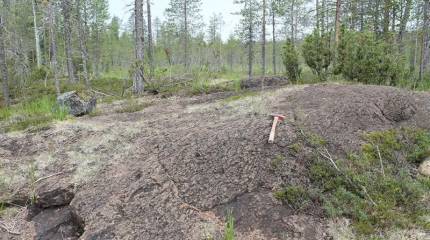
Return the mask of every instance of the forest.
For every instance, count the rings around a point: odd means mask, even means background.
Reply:
[[[85,0],[43,1],[5,0],[1,2],[0,49],[0,63],[2,75],[2,105],[17,104],[40,91],[51,94],[63,92],[67,89],[100,88],[123,94],[123,90],[139,95],[145,90],[160,90],[167,79],[172,82],[186,79],[199,81],[196,78],[250,78],[254,76],[287,75],[290,81],[302,83],[337,80],[420,89],[426,89],[430,86],[429,73],[429,2],[410,0],[347,1],[267,0],[235,1],[237,7],[231,11],[241,17],[240,26],[226,39],[222,39],[221,34],[225,23],[220,13],[214,13],[209,22],[201,22],[201,1],[195,0],[186,1],[172,0],[165,12],[165,20],[151,17],[151,5],[156,3],[137,1],[130,5],[131,17],[124,22],[119,18],[108,14],[108,0]]]
[[[301,240],[429,240],[430,227],[430,0],[164,0],[34,0],[0,0],[0,240],[59,240],[131,239],[208,240],[290,239]],[[224,12],[212,11],[213,2],[229,9]],[[115,8],[120,1],[125,7],[123,15]]]

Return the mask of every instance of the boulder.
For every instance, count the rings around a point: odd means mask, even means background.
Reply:
[[[74,196],[74,186],[71,184],[65,186],[61,184],[55,184],[49,183],[41,186],[36,190],[37,196],[38,194],[37,201],[37,206],[44,209],[48,208],[66,206],[73,200]]]
[[[82,116],[88,114],[94,110],[96,106],[97,100],[95,97],[91,98],[88,102],[81,99],[81,98],[77,93],[76,91],[70,91],[72,92],[67,92],[57,97],[57,103],[61,106],[67,107],[69,111],[70,114],[77,117]]]
[[[423,162],[420,166],[419,169],[419,173],[425,176],[426,176],[430,177],[430,158],[429,158]]]
[[[66,206],[61,208],[53,208],[43,211],[33,218],[32,221],[34,224],[36,235],[34,239],[40,239],[53,240],[60,239],[77,240],[81,235],[83,231],[83,227],[74,214],[70,207]]]

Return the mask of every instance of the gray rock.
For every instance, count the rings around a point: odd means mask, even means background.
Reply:
[[[73,200],[74,196],[74,186],[71,184],[65,186],[61,184],[55,184],[49,183],[41,186],[36,190],[38,196],[37,199],[37,206],[44,209],[48,208],[66,206]]]
[[[55,209],[48,209],[43,211],[33,218],[36,234],[34,239],[38,239],[53,240],[62,239],[77,240],[83,231],[82,225],[78,222],[69,206],[61,208]]]
[[[82,116],[88,114],[94,110],[96,106],[97,100],[95,97],[91,98],[89,102],[82,100],[79,96],[76,91],[70,91],[72,92],[67,92],[61,95],[57,98],[57,103],[61,106],[67,107],[69,109],[69,113],[74,116],[79,117],[77,116]]]
[[[426,159],[420,166],[419,169],[419,173],[425,176],[430,176],[430,158]]]

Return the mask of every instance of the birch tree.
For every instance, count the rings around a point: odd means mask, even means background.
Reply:
[[[78,32],[79,45],[80,53],[82,61],[82,65],[83,77],[87,88],[89,88],[91,84],[90,82],[88,70],[88,62],[87,37],[87,18],[82,16],[82,11],[86,17],[87,8],[87,4],[86,0],[76,0],[76,4]],[[84,1],[84,4],[81,3]]]
[[[37,9],[36,0],[31,0],[32,2],[32,6],[33,22],[35,45],[36,54],[36,58],[37,66],[40,67],[41,67],[42,63],[42,54],[40,44],[40,35],[38,26],[37,21]]]

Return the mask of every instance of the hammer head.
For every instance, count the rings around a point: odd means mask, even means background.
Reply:
[[[278,114],[272,114],[270,115],[274,118],[278,118],[279,121],[284,121],[286,117],[284,115]]]

